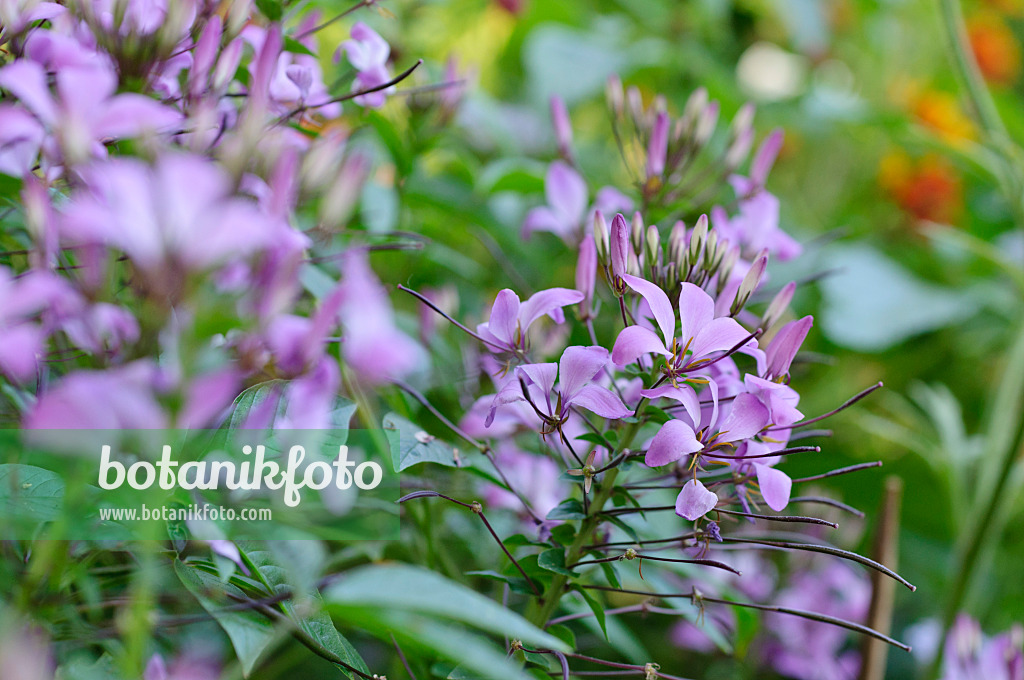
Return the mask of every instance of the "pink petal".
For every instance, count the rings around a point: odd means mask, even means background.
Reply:
[[[670,420],[664,424],[652,440],[648,448],[645,458],[645,464],[651,467],[659,467],[677,461],[687,454],[699,452],[704,446],[696,437],[692,428],[680,420]]]
[[[48,88],[46,80],[46,74],[42,66],[35,62],[25,59],[15,61],[7,66],[0,69],[0,86],[13,94],[41,120],[49,126],[56,121],[56,108],[54,100]]]
[[[777,128],[764,139],[756,152],[751,164],[750,179],[759,186],[763,186],[779,152],[782,146],[784,137],[782,130]]]
[[[633,411],[625,406],[616,394],[605,388],[593,384],[589,384],[581,388],[572,399],[570,403],[588,410],[602,417],[614,419],[622,418],[632,415]]]
[[[548,397],[553,389],[558,368],[556,364],[552,363],[527,364],[518,367],[517,371],[525,374],[528,379],[526,383],[536,385],[540,388],[540,393]],[[519,381],[511,381],[516,383]]]
[[[498,294],[492,307],[487,329],[503,343],[513,347],[520,304],[518,296],[511,289],[503,289]]]
[[[694,521],[708,513],[716,506],[718,499],[716,494],[706,489],[700,481],[691,479],[684,485],[677,498],[676,505],[676,514],[689,520]]]
[[[750,335],[736,320],[728,317],[723,317],[711,320],[700,329],[690,346],[693,358],[699,358],[717,351],[725,351],[734,347]],[[752,343],[756,345],[756,341],[751,339]]]
[[[545,193],[548,204],[560,218],[562,222],[574,226],[578,225],[583,219],[587,205],[587,186],[581,176],[570,166],[562,161],[554,161],[549,167],[545,180]]]
[[[568,225],[559,219],[559,216],[550,208],[546,206],[541,206],[532,209],[528,212],[524,220],[522,228],[522,238],[528,238],[534,231],[548,231],[556,234],[564,238],[571,233],[573,225]]]
[[[125,138],[138,135],[144,130],[170,131],[180,124],[182,116],[179,112],[164,106],[152,99],[143,95],[129,93],[116,96],[109,101],[100,119],[96,122],[93,132],[99,138]]]
[[[640,356],[650,353],[656,353],[666,356],[671,354],[665,347],[664,342],[655,333],[648,329],[640,326],[630,326],[621,331],[612,349],[612,361],[619,366],[624,366],[634,361]]]
[[[695,426],[699,426],[701,418],[701,407],[695,391],[688,384],[681,387],[675,387],[669,384],[665,384],[655,388],[644,390],[640,394],[650,399],[665,398],[670,398],[675,400],[682,404],[692,422]]]
[[[681,325],[681,338],[685,342],[696,337],[702,328],[711,322],[714,317],[714,301],[703,289],[691,283],[682,283],[679,299],[679,314]]]
[[[783,326],[769,344],[766,350],[767,369],[764,377],[773,378],[780,377],[788,373],[792,362],[810,329],[813,323],[813,316],[806,316],[798,320],[792,321]]]
[[[647,302],[662,333],[666,348],[671,344],[675,328],[675,315],[669,298],[660,287],[641,278],[626,274],[622,277],[629,287],[642,296]]]
[[[775,511],[781,511],[787,507],[790,498],[792,483],[791,479],[783,472],[767,465],[755,464],[754,466],[759,486],[763,497],[768,506]]]
[[[559,362],[559,389],[565,401],[570,401],[575,394],[585,385],[591,381],[594,377],[607,363],[610,357],[607,350],[598,346],[573,346],[567,348],[563,353]]]
[[[528,299],[519,309],[518,317],[521,329],[523,333],[539,318],[545,314],[550,316],[557,321],[562,307],[579,303],[585,298],[582,292],[565,288],[552,288],[537,292]]]
[[[752,437],[761,431],[770,421],[770,411],[753,395],[745,392],[736,396],[733,400],[728,415],[719,426],[720,434],[719,441],[726,442],[735,442]]]

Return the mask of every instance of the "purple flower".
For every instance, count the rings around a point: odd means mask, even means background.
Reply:
[[[1006,633],[990,638],[984,636],[977,621],[964,614],[959,614],[946,639],[943,649],[943,674],[941,680],[1024,680],[1024,651],[1021,646],[1024,641],[1024,630],[1019,623]]]
[[[699,480],[691,479],[684,484],[677,498],[675,506],[676,514],[689,520],[694,521],[714,509],[718,501],[717,495],[705,487]]]
[[[552,120],[559,153],[564,159],[571,161],[572,157],[572,146],[573,136],[571,122],[564,100],[560,97],[556,96],[551,96],[550,103]]]
[[[160,381],[157,367],[149,360],[141,360],[121,367],[102,370],[82,370],[69,374],[53,385],[42,395],[27,416],[23,424],[26,429],[164,429],[169,425],[168,419],[154,392],[154,384]]]
[[[545,179],[545,193],[547,205],[531,209],[523,222],[523,237],[527,238],[535,231],[549,231],[568,241],[579,232],[586,214],[588,194],[586,183],[577,171],[563,161],[555,161],[549,166]]]
[[[715,302],[702,288],[690,283],[683,283],[679,299],[679,316],[681,331],[679,339],[675,337],[676,317],[667,295],[658,286],[638,277],[626,274],[621,277],[629,287],[642,296],[647,303],[661,333],[661,337],[648,327],[637,325],[627,327],[618,336],[612,350],[612,358],[615,364],[623,366],[646,354],[654,353],[664,355],[673,376],[698,368],[709,361],[713,353],[732,349],[749,335],[738,322],[728,317],[714,318]],[[756,348],[756,340],[751,339],[746,348]]]
[[[856,652],[842,652],[848,634],[844,629],[797,617],[770,613],[765,623],[772,636],[761,651],[766,662],[783,675],[800,680],[855,680],[860,660]],[[820,570],[799,572],[790,579],[790,585],[777,596],[776,603],[780,606],[813,611],[853,621],[863,621],[866,616],[870,599],[870,582],[865,575],[840,562],[831,562]]]
[[[598,256],[595,241],[592,234],[587,234],[580,245],[575,281],[577,290],[583,293],[584,297],[580,304],[580,315],[582,319],[587,320],[591,319],[593,315],[593,302],[598,262]]]
[[[345,331],[342,347],[344,360],[368,384],[381,384],[391,379],[405,376],[423,363],[425,356],[421,347],[411,338],[395,326],[391,304],[384,289],[370,267],[365,251],[351,250],[343,257],[342,301],[340,315]]]
[[[541,317],[547,315],[558,324],[564,323],[563,307],[581,302],[585,297],[582,292],[563,288],[553,288],[536,292],[525,302],[521,304],[517,294],[508,288],[499,292],[491,309],[489,321],[478,325],[477,332],[492,352],[510,352],[515,353],[527,350],[527,333],[531,325]]]
[[[350,64],[358,71],[353,86],[354,91],[364,90],[382,85],[392,79],[386,65],[390,55],[390,46],[381,36],[363,22],[357,22],[351,29],[351,39],[343,42],[338,51],[344,51]],[[354,98],[355,103],[370,108],[378,108],[384,105],[387,95],[394,91],[394,86]]]
[[[739,212],[731,218],[723,219],[724,211],[716,210],[715,228],[720,230],[723,236],[733,243],[739,244],[744,254],[753,254],[765,250],[785,262],[802,254],[802,246],[779,227],[779,200],[773,195],[759,186],[752,179],[735,175],[729,179],[737,195]]]
[[[651,131],[648,149],[646,170],[648,179],[659,178],[664,173],[667,153],[670,121],[668,114],[663,111],[658,113]]]
[[[60,221],[60,233],[68,241],[80,244],[100,244],[120,249],[138,266],[157,277],[178,278],[180,269],[205,269],[232,259],[247,256],[272,244],[281,224],[266,216],[251,202],[232,195],[230,178],[221,167],[202,157],[188,154],[165,152],[152,167],[137,159],[119,158],[89,166],[82,171],[85,187],[72,194]]]
[[[53,138],[67,161],[80,163],[92,157],[104,155],[103,143],[109,140],[133,137],[145,131],[171,131],[181,124],[181,114],[144,95],[130,93],[116,94],[117,77],[107,66],[58,68],[55,78],[58,97],[52,95],[47,84],[47,75],[43,66],[29,59],[20,59],[0,69],[0,86],[14,94],[25,108],[32,113]],[[60,161],[56,149],[51,149],[52,161]],[[23,127],[25,122],[14,115],[13,122]],[[1,120],[4,128],[10,123]]]
[[[545,197],[548,205],[533,208],[526,214],[522,229],[523,238],[527,238],[535,231],[550,231],[569,243],[575,241],[589,226],[595,211],[611,213],[631,207],[633,202],[612,187],[605,187],[598,191],[594,205],[588,213],[587,207],[588,191],[586,183],[580,174],[564,161],[556,160],[549,165],[545,178]]]
[[[46,336],[58,326],[65,316],[69,317],[80,312],[81,299],[62,279],[44,271],[33,271],[19,278],[14,278],[6,268],[0,266],[0,374],[6,375],[18,381],[25,381],[35,376],[39,358],[44,349]]]
[[[607,366],[608,354],[606,349],[596,346],[585,347],[573,346],[564,350],[559,363],[529,364],[517,367],[515,373],[518,380],[509,380],[493,399],[487,425],[493,420],[494,413],[500,405],[527,400],[545,422],[547,432],[552,432],[566,422],[573,406],[583,408],[605,418],[618,419],[633,414],[612,391],[591,382]],[[556,391],[555,384],[556,376],[560,379]]]
[[[800,319],[789,322],[780,328],[768,345],[764,352],[763,356],[758,353],[754,353],[758,363],[758,370],[762,377],[768,380],[778,380],[788,375],[791,364],[813,324],[813,316],[806,316]]]

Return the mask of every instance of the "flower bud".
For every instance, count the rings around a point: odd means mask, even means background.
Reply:
[[[670,122],[668,114],[663,111],[658,114],[653,126],[648,146],[647,163],[647,178],[661,177],[664,172],[668,148],[668,138]]]
[[[623,216],[619,212],[612,220],[609,253],[612,273],[617,276],[622,276],[627,270],[629,255],[632,251],[629,242],[628,226]]]
[[[706,214],[702,214],[699,218],[690,236],[689,251],[689,258],[692,263],[696,263],[702,251],[704,250],[708,232],[708,218]]]
[[[626,99],[629,116],[639,125],[642,125],[644,118],[644,110],[641,93],[637,87],[631,86],[626,93]]]
[[[725,240],[722,245],[726,247],[721,263],[717,269],[718,279],[718,292],[721,293],[731,276],[731,274],[739,258],[741,249],[739,244],[732,244]]]
[[[730,173],[737,169],[743,162],[749,153],[752,146],[754,135],[752,127],[740,132],[730,145],[724,157],[724,164],[728,172]]]
[[[704,146],[708,141],[713,133],[717,123],[720,107],[718,101],[709,104],[702,112],[697,121],[693,136],[695,145],[699,148]]]
[[[214,90],[224,90],[230,83],[236,74],[241,58],[245,42],[241,39],[236,39],[231,42],[223,49],[214,69],[211,83]]]
[[[700,87],[690,95],[684,108],[683,114],[680,119],[684,134],[689,134],[698,119],[703,113],[708,104],[709,99],[708,92],[705,87]]]
[[[763,250],[758,256],[748,270],[741,283],[737,292],[736,297],[731,309],[732,314],[734,315],[745,306],[750,297],[760,284],[766,270],[768,258],[767,250]]]
[[[634,212],[631,222],[631,242],[634,252],[639,254],[643,252],[644,248],[645,231],[642,217],[639,212]]]
[[[596,210],[594,214],[593,223],[593,233],[595,241],[596,251],[600,262],[604,263],[607,262],[609,255],[609,233],[608,226],[600,210]]]
[[[660,233],[656,225],[649,225],[647,229],[646,240],[646,247],[647,261],[652,267],[658,262],[661,249],[660,237]]]
[[[572,144],[573,136],[570,118],[564,100],[557,96],[552,96],[550,102],[553,125],[559,153],[564,159],[569,160],[572,158]]]
[[[783,131],[777,128],[766,137],[758,148],[751,163],[750,178],[756,186],[763,186],[781,148],[783,141]]]
[[[672,227],[668,240],[668,253],[667,257],[670,262],[677,262],[684,251],[686,247],[686,229],[683,221],[679,220]]]
[[[745,131],[753,130],[753,121],[755,110],[754,105],[748,102],[739,108],[731,123],[730,130],[731,137],[735,139],[742,135]]]
[[[597,251],[594,236],[589,234],[584,236],[580,246],[575,278],[576,289],[584,294],[584,298],[579,304],[581,318],[586,319],[590,317],[596,279],[597,261]]]
[[[613,112],[615,118],[619,119],[623,116],[624,110],[624,98],[622,81],[617,75],[613,74],[608,79],[606,83],[606,100],[610,110]]]
[[[761,326],[767,331],[779,321],[791,302],[796,289],[796,282],[790,282],[783,287],[775,296],[770,303],[762,318]]]

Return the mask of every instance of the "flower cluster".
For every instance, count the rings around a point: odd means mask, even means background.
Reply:
[[[316,53],[317,12],[308,12],[290,36],[254,12],[249,3],[131,2],[6,3],[2,39],[9,56],[0,67],[0,171],[21,182],[27,267],[16,273],[0,266],[0,373],[28,395],[22,421],[28,427],[200,427],[214,424],[245,385],[271,378],[282,379],[289,405],[280,423],[296,427],[326,427],[342,379],[329,348],[341,332],[341,355],[354,377],[372,386],[414,371],[424,361],[418,344],[396,328],[391,307],[359,244],[317,237],[297,219],[299,207],[314,206],[317,230],[334,235],[346,224],[370,166],[365,152],[349,148],[343,106],[381,106],[393,88],[388,69],[389,45],[365,23],[356,23],[338,51],[357,71],[350,93],[334,96],[324,81]],[[341,277],[316,296],[313,312],[304,282],[316,252],[326,248]],[[216,308],[227,317],[210,333],[208,310]]]

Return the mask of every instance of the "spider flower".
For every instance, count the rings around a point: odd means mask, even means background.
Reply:
[[[528,364],[516,368],[517,380],[509,380],[494,398],[487,425],[492,421],[499,405],[522,401],[529,402],[544,421],[548,432],[552,432],[568,420],[572,406],[583,408],[606,418],[615,419],[626,417],[632,413],[613,392],[592,382],[608,363],[608,353],[606,349],[596,346],[572,346],[565,350],[558,363]],[[556,376],[559,381],[556,389]]]
[[[517,294],[508,288],[500,291],[496,297],[488,321],[477,326],[477,332],[491,351],[515,353],[527,349],[527,332],[532,324],[545,314],[558,324],[565,322],[563,307],[582,302],[586,296],[582,292],[564,288],[553,288],[537,292],[522,304]]]
[[[647,354],[660,354],[667,358],[669,372],[674,376],[697,368],[710,361],[713,353],[732,349],[750,335],[738,322],[728,317],[715,318],[715,302],[702,288],[690,283],[683,283],[679,298],[679,317],[681,332],[680,337],[675,336],[676,316],[668,297],[660,287],[636,276],[626,274],[621,277],[630,288],[641,295],[648,305],[662,336],[645,326],[637,325],[626,327],[618,336],[612,350],[612,359],[618,366],[624,366]],[[746,348],[756,348],[756,340],[751,339]]]

